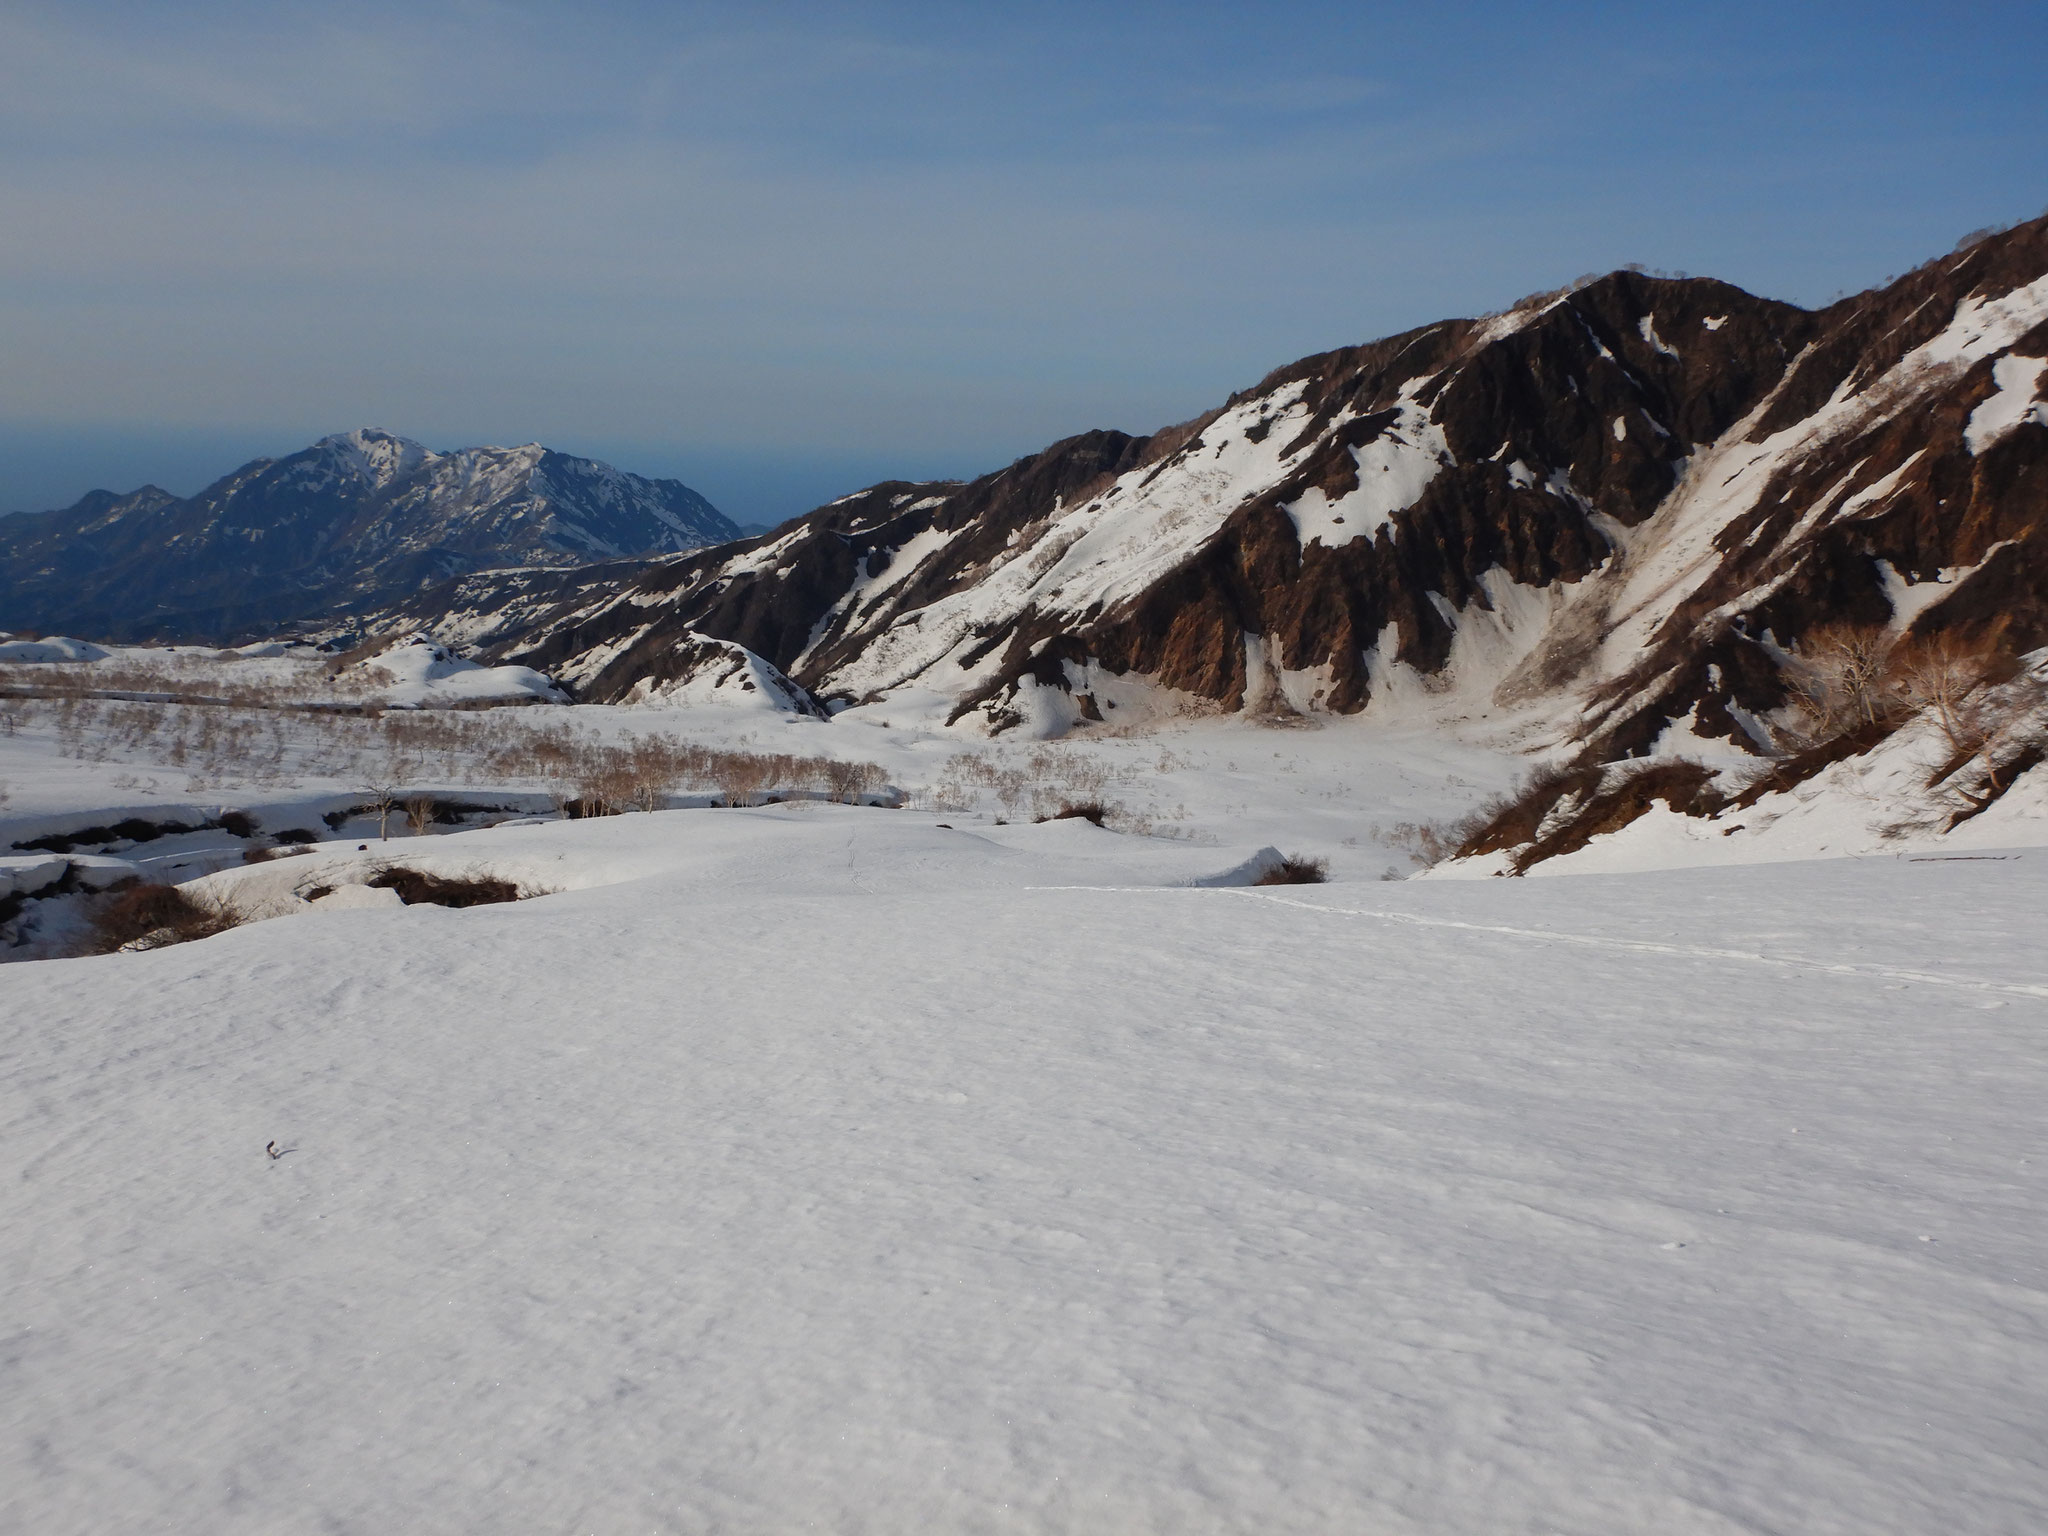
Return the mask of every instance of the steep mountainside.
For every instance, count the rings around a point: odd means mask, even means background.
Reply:
[[[676,480],[650,480],[534,445],[434,453],[417,443],[373,429],[331,436],[286,459],[254,461],[188,500],[149,487],[125,497],[95,491],[67,510],[0,521],[0,627],[62,629],[108,638],[223,639],[265,626],[394,601],[419,588],[487,567],[575,564],[621,556],[675,553],[737,536],[737,529],[705,499]]]
[[[820,509],[770,537],[653,564],[472,579],[428,595],[406,619],[567,679],[589,700],[626,700],[685,676],[705,637],[742,644],[828,704],[920,692],[966,723],[1053,733],[1164,688],[1238,710],[1530,715],[1606,760],[1682,739],[1768,753],[1790,697],[1786,649],[1826,624],[1857,622],[2026,650],[2048,641],[2048,410],[2037,398],[2048,356],[2048,221],[2035,221],[1951,253],[1878,290],[1811,312],[1710,281],[1620,272],[1484,321],[1457,320],[1299,361],[1191,423],[1147,437],[1092,431],[969,484],[883,484]]]

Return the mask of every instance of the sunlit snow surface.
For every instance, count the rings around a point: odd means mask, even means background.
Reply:
[[[1980,454],[2027,421],[2048,426],[2048,406],[2037,398],[2042,376],[2048,369],[2048,359],[2032,358],[2014,354],[1998,358],[1993,366],[1993,379],[1998,392],[1975,408],[1966,427],[1965,440],[1972,454]]]
[[[418,636],[362,662],[360,669],[369,675],[376,696],[400,707],[445,706],[530,699],[560,701],[563,696],[547,677],[527,667],[506,665],[487,667],[456,655],[443,646]]]
[[[942,829],[932,814],[810,806],[500,828],[435,839],[436,858],[561,868],[563,893],[506,907],[310,913],[149,954],[10,966],[0,973],[0,1296],[0,1529],[43,1532],[513,1531],[2032,1532],[2048,1526],[2048,1230],[2040,1200],[2048,1068],[2047,857],[1861,860],[1535,881],[1189,890],[1178,882],[1237,850],[1164,845],[1071,823]]]

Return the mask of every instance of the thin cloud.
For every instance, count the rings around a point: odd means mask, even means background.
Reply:
[[[1608,44],[1504,8],[1483,25],[1316,2],[1262,13],[1216,7],[647,5],[589,8],[467,0],[414,6],[49,6],[0,10],[0,420],[333,428],[376,420],[404,431],[659,442],[987,452],[991,462],[1092,424],[1145,428],[1188,415],[1292,356],[1507,302],[1522,292],[1625,260],[1711,271],[1782,296],[1812,299],[1895,272],[1966,228],[2034,209],[2048,113],[2019,45],[1989,63],[1959,29],[1927,34],[1911,63],[1946,48],[1978,71],[1939,102],[1858,94],[1878,43],[1773,35],[1783,61],[1764,68],[1696,19],[1664,17]]]

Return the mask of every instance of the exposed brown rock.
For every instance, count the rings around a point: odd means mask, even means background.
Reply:
[[[2005,294],[2048,273],[2048,221],[2035,221],[1920,268],[1887,287],[1812,313],[1713,281],[1618,272],[1498,322],[1455,321],[1293,362],[1199,419],[1147,437],[1087,432],[970,483],[886,483],[829,505],[766,538],[647,565],[473,578],[431,598],[495,656],[573,674],[582,698],[609,701],[671,665],[689,634],[743,644],[826,701],[847,701],[913,681],[939,662],[975,673],[955,712],[999,728],[1022,719],[1024,690],[1069,690],[1087,667],[1142,676],[1233,709],[1247,702],[1247,636],[1290,672],[1321,670],[1316,708],[1349,713],[1369,705],[1376,667],[1397,660],[1427,676],[1445,673],[1461,623],[1491,606],[1487,581],[1561,590],[1572,598],[1499,690],[1503,702],[1561,701],[1596,761],[1647,753],[1673,721],[1758,751],[1773,745],[1755,724],[1787,702],[1779,656],[1819,624],[1890,621],[1893,585],[1956,577],[1912,625],[2027,650],[2048,641],[2048,429],[2028,421],[1976,455],[1964,439],[1972,413],[1994,392],[1993,358],[1899,374],[1901,360],[1949,327],[1967,299]],[[1173,468],[1213,463],[1234,444],[1285,450],[1279,479],[1251,486],[1168,566],[1078,612],[1039,586],[1014,581],[983,603],[998,574],[1047,567]],[[1708,517],[1717,487],[1701,479],[1711,455],[1724,476],[1776,442],[1796,444],[1757,494],[1706,528],[1698,563],[1656,599],[1648,642],[1633,656],[1601,656],[1637,541],[1665,538],[1674,517]],[[1414,502],[1343,544],[1303,541],[1290,508],[1359,490],[1361,451],[1400,431],[1420,406],[1444,449]],[[2048,357],[2048,324],[2010,349]],[[891,584],[884,579],[916,540],[923,558]],[[602,647],[608,659],[585,676],[574,668]],[[971,609],[965,634],[943,617]]]

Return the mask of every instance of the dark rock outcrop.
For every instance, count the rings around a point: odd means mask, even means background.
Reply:
[[[1100,679],[1133,678],[1232,708],[1276,697],[1295,710],[1357,711],[1403,691],[1461,711],[1537,711],[1603,759],[1645,753],[1671,728],[1752,747],[1786,697],[1783,650],[1817,625],[1853,621],[1995,639],[2014,651],[2048,642],[2048,410],[2034,401],[2048,353],[2048,221],[2033,221],[1932,262],[1888,286],[1815,313],[1715,282],[1620,272],[1485,321],[1460,320],[1295,362],[1196,421],[1147,437],[1088,432],[968,484],[879,484],[761,538],[648,565],[473,577],[423,596],[406,617],[572,680],[587,700],[623,699],[692,636],[736,641],[824,700],[845,704],[915,685],[956,699],[955,718],[1053,731],[1090,717]]]

